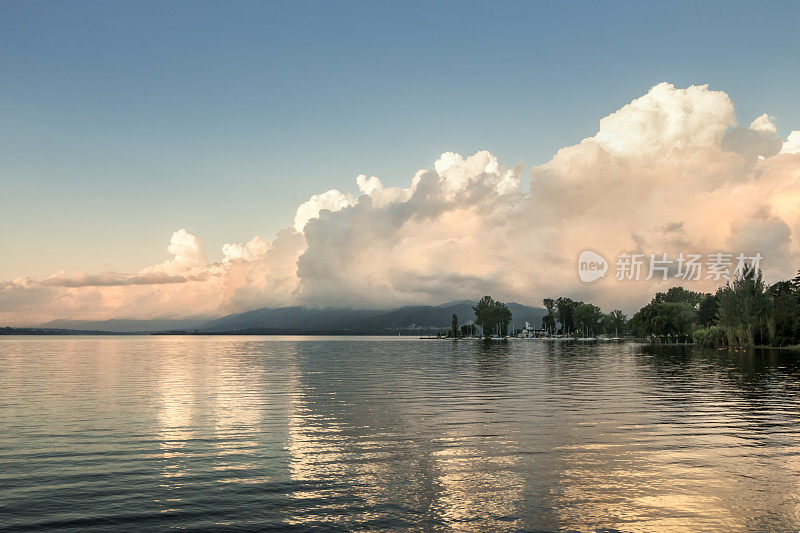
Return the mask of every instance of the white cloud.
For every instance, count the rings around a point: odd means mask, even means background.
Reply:
[[[0,284],[0,320],[12,322],[69,316],[76,318],[136,317],[234,312],[260,307],[299,304],[333,306],[384,307],[416,303],[437,303],[458,298],[475,298],[488,293],[505,300],[538,304],[543,297],[565,295],[631,311],[641,305],[654,290],[664,289],[662,282],[615,282],[612,270],[604,279],[591,284],[580,283],[575,267],[578,255],[586,248],[597,251],[613,262],[619,252],[665,253],[761,252],[768,281],[789,278],[800,263],[800,157],[800,131],[793,132],[785,142],[778,138],[772,117],[762,114],[745,127],[737,127],[733,104],[725,93],[701,85],[680,89],[664,82],[601,121],[596,134],[561,150],[549,161],[531,169],[530,193],[521,187],[521,169],[506,167],[488,150],[465,157],[450,151],[441,155],[430,168],[415,172],[407,187],[385,187],[379,178],[357,175],[353,194],[334,189],[315,195],[298,207],[292,227],[281,231],[270,241],[257,237],[246,243],[224,245],[220,261],[208,264],[201,240],[183,229],[174,233],[169,245],[170,260],[133,274],[59,274],[44,280],[20,279]],[[695,290],[714,290],[715,282],[688,285]]]
[[[374,176],[367,178],[366,175],[362,174],[357,176],[356,180],[358,188],[362,193],[367,195],[378,194],[383,191],[383,185],[380,179]]]
[[[768,132],[776,134],[777,130],[774,122],[774,118],[766,114],[762,114],[751,122],[750,129],[757,131]]]
[[[601,120],[599,132],[592,138],[583,142],[596,142],[610,154],[667,157],[677,151],[694,148],[707,149],[718,145],[727,128],[734,124],[734,107],[725,92],[709,90],[707,85],[678,89],[667,83],[661,83],[652,88],[648,93]]]
[[[780,154],[800,154],[800,131],[792,131],[785,142],[784,141]]]
[[[269,243],[261,237],[255,236],[249,241],[243,244],[239,243],[227,244],[223,245],[223,263],[240,260],[243,261],[253,261],[261,259],[264,257],[269,248]]]
[[[198,268],[202,268],[208,263],[201,239],[190,233],[185,229],[179,229],[172,234],[167,250],[173,257],[165,262],[161,265],[149,268],[142,271],[144,273],[160,272],[161,271],[172,274],[177,274],[186,273]]]
[[[321,211],[326,210],[333,212],[338,211],[352,205],[353,199],[351,195],[347,195],[335,189],[331,189],[321,194],[311,196],[310,199],[302,204],[297,208],[294,220],[294,227],[296,231],[302,232],[308,221],[319,217]]]

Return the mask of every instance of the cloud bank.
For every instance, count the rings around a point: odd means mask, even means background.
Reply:
[[[225,244],[218,259],[210,262],[199,237],[181,229],[173,234],[168,247],[169,260],[134,273],[58,273],[45,279],[20,278],[0,283],[0,321],[14,324],[37,323],[48,319],[215,315],[267,306],[302,305],[382,308],[408,304],[435,303],[490,294],[504,300],[538,304],[543,297],[565,295],[627,310],[638,308],[653,292],[679,281],[619,282],[612,275],[591,284],[580,282],[575,265],[582,250],[594,250],[613,262],[619,253],[761,253],[768,282],[790,277],[800,264],[800,130],[783,139],[778,136],[773,117],[762,114],[745,127],[737,125],[733,104],[726,94],[701,85],[680,89],[664,82],[601,121],[595,135],[558,151],[551,160],[530,170],[506,166],[487,150],[466,157],[450,152],[440,155],[431,169],[417,170],[406,187],[385,187],[379,178],[359,175],[351,193],[333,189],[313,196],[298,207],[292,224],[269,240],[257,236],[248,242]],[[682,282],[693,290],[714,290],[717,281]]]

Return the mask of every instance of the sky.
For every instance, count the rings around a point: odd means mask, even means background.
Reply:
[[[0,319],[22,323],[64,314],[72,318],[150,315],[158,310],[184,316],[196,308],[191,297],[162,294],[160,285],[208,299],[210,293],[217,307],[200,310],[207,314],[282,303],[428,303],[447,295],[421,285],[441,285],[441,279],[418,269],[451,244],[431,236],[413,257],[394,257],[395,267],[356,273],[339,287],[353,287],[346,296],[321,281],[386,249],[387,244],[363,239],[365,256],[336,254],[363,238],[332,218],[323,243],[338,242],[335,254],[313,243],[297,222],[298,205],[314,219],[319,206],[340,210],[347,219],[359,195],[376,188],[357,186],[357,175],[377,176],[386,189],[411,190],[380,201],[407,204],[417,170],[433,169],[446,153],[462,154],[459,161],[445,156],[439,179],[457,166],[467,173],[442,190],[451,196],[465,181],[487,181],[501,197],[509,192],[503,180],[514,179],[522,198],[533,180],[562,207],[576,198],[560,198],[555,178],[576,188],[604,173],[575,174],[577,165],[553,159],[557,152],[598,134],[600,122],[665,82],[679,91],[702,85],[732,101],[730,117],[722,101],[708,104],[717,110],[699,125],[713,124],[705,147],[722,144],[724,133],[766,114],[771,128],[782,143],[800,124],[799,87],[800,5],[793,3],[672,2],[663,4],[634,2],[435,2],[4,2],[0,2],[0,219],[1,279],[6,284]],[[541,262],[546,254],[535,242],[529,254],[507,259],[515,266],[489,266],[479,275],[446,273],[456,286],[497,291],[525,303],[538,303],[546,287],[526,287],[524,277],[504,285],[497,280]],[[544,220],[568,220],[563,213],[546,213],[547,201],[540,196],[523,212],[505,212],[509,220],[488,221],[510,241],[527,239],[536,227],[555,232]],[[230,273],[208,272],[234,260],[250,262],[281,247],[281,288],[247,289],[276,273],[248,272],[234,284]],[[782,215],[777,193],[758,208],[761,217],[775,216],[790,229],[782,266],[773,273],[782,276],[796,253],[794,220]],[[622,236],[600,252],[611,255],[624,247],[634,221],[606,214]],[[678,171],[708,174],[707,185],[718,188],[719,156]],[[695,106],[705,95],[657,92],[653,102],[682,101],[677,106]],[[766,172],[751,166],[724,170],[736,183]],[[249,242],[256,235],[249,259],[224,253],[224,245]],[[774,192],[796,183],[796,169],[782,157],[780,164],[787,168]],[[226,298],[219,286],[196,287],[204,276],[226,279]],[[667,184],[676,170],[670,163],[653,183]],[[48,281],[52,294],[43,295],[41,281],[57,275],[72,285]],[[439,229],[459,241],[465,226]],[[616,168],[603,189],[618,193]],[[682,120],[688,136],[699,135],[692,120]],[[135,290],[150,292],[133,295],[120,292],[136,278]],[[275,244],[275,237],[293,226],[296,234]],[[177,278],[148,284],[154,275]],[[327,200],[308,200],[333,189]],[[671,213],[664,224],[682,221]],[[440,211],[434,220],[447,226]]]

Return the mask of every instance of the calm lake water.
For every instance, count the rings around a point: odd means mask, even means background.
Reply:
[[[485,347],[478,341],[427,341],[389,338],[211,337],[0,337],[0,529],[49,531],[260,530],[347,529],[461,531],[542,530],[798,530],[800,522],[800,363],[792,352],[746,353],[621,345],[569,346],[517,341]]]

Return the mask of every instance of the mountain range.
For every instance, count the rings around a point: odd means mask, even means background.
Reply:
[[[473,302],[464,300],[452,302],[436,306],[407,306],[389,310],[375,310],[332,308],[324,309],[303,307],[263,308],[213,319],[202,318],[134,320],[118,319],[99,321],[56,320],[42,324],[38,328],[49,329],[95,331],[114,333],[190,332],[205,333],[311,334],[418,334],[449,330],[453,313],[458,316],[460,324],[470,324],[474,319]],[[514,324],[521,326],[527,321],[538,328],[541,324],[541,318],[547,314],[545,309],[508,302]]]

